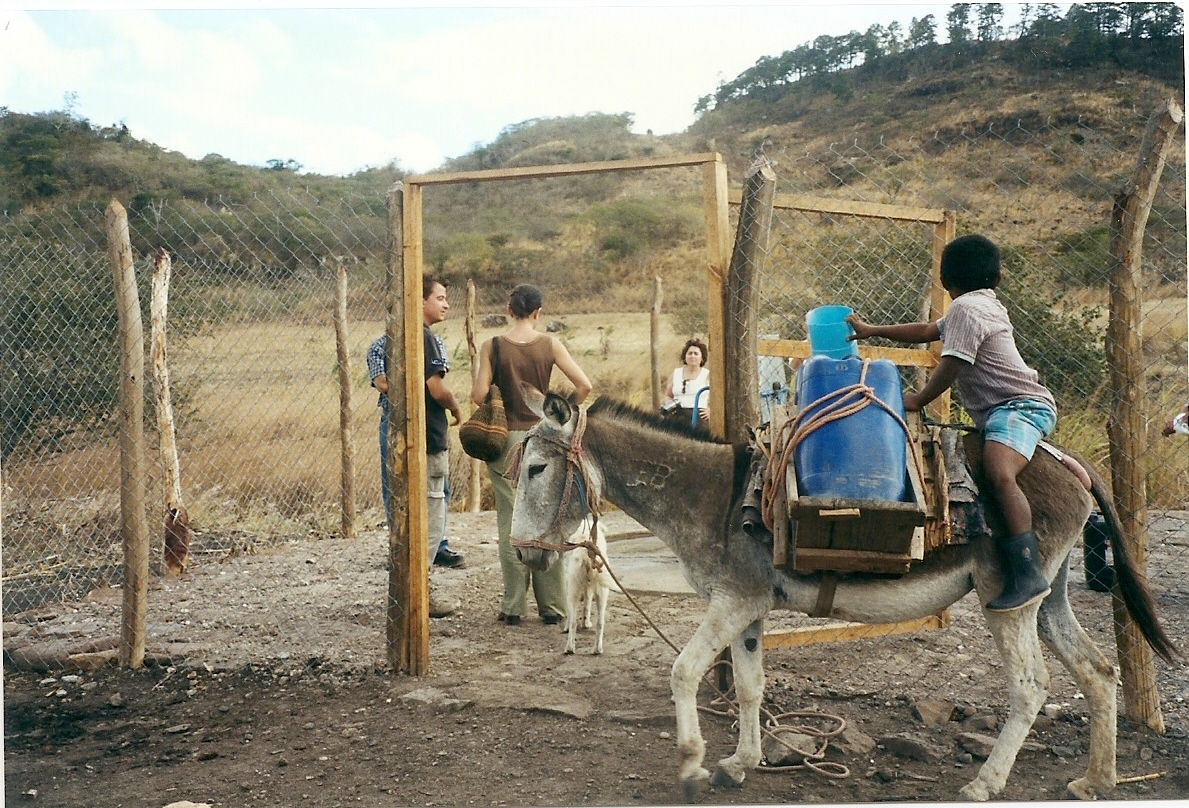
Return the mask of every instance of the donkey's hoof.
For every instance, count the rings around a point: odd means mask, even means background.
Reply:
[[[698,799],[701,788],[701,780],[692,778],[682,780],[681,784],[683,800],[688,804],[695,803]]]
[[[714,787],[725,788],[742,788],[742,779],[737,780],[728,773],[722,766],[717,766],[710,781]]]
[[[960,790],[960,796],[965,800],[983,802],[987,801],[992,797],[985,783],[979,779],[975,779]]]
[[[1095,800],[1109,792],[1110,788],[1101,788],[1097,787],[1087,778],[1081,778],[1071,781],[1067,786],[1067,790],[1070,795],[1080,800]]]

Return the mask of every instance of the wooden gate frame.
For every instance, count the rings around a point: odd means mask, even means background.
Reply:
[[[933,228],[928,320],[935,321],[948,310],[949,300],[940,279],[941,254],[946,244],[953,239],[956,231],[956,217],[952,211],[946,210],[817,198],[807,195],[775,194],[773,208],[800,212],[931,224]],[[907,633],[928,629],[944,628],[951,622],[948,608],[937,614],[915,620],[881,624],[840,623],[769,632],[763,635],[763,647],[771,649]],[[925,348],[879,347],[862,344],[857,347],[862,359],[888,359],[898,366],[932,369],[940,359],[942,346],[936,342]],[[756,355],[803,359],[811,355],[808,340],[758,339]],[[928,413],[937,421],[948,421],[950,395],[948,390],[928,405]],[[729,196],[732,204],[742,204],[742,192],[734,192]]]
[[[601,173],[701,166],[706,240],[709,322],[720,333],[724,315],[722,290],[731,248],[726,164],[717,152],[711,152],[670,157],[416,175],[394,184],[388,193],[387,328],[391,378],[403,378],[403,384],[389,387],[389,469],[392,518],[389,523],[390,570],[386,616],[387,660],[394,670],[415,676],[428,673],[429,621],[426,567],[428,515],[423,493],[426,483],[425,411],[422,391],[424,352],[421,336],[420,295],[423,261],[422,188],[428,186],[511,180],[551,178]],[[711,403],[711,429],[723,433],[725,361],[721,350],[710,353]]]

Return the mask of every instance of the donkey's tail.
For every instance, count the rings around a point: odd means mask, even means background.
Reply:
[[[1079,458],[1090,476],[1092,484],[1090,492],[1099,507],[1107,526],[1114,564],[1116,581],[1120,595],[1128,613],[1139,628],[1146,641],[1157,654],[1171,663],[1180,653],[1165,632],[1156,615],[1155,603],[1145,577],[1134,565],[1122,537],[1122,531],[1119,516],[1104,481],[1093,467]]]

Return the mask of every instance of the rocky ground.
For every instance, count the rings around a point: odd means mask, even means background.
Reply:
[[[463,604],[454,616],[431,622],[429,675],[409,678],[388,669],[383,646],[386,534],[374,530],[352,541],[304,539],[201,556],[184,578],[154,581],[148,665],[143,670],[52,668],[46,662],[118,635],[119,590],[96,590],[79,603],[5,616],[4,729],[5,805],[163,806],[181,799],[221,806],[655,805],[681,803],[668,672],[679,645],[691,635],[702,606],[678,581],[671,558],[627,526],[612,527],[611,557],[641,608],[665,635],[663,640],[623,594],[612,594],[604,655],[591,655],[592,636],[581,634],[576,655],[564,656],[564,634],[532,617],[514,628],[495,622],[500,585],[491,514],[451,514],[452,544],[468,556],[464,569],[435,571],[434,585]],[[828,765],[758,770],[738,789],[709,789],[699,799],[710,804],[845,803],[952,800],[975,772],[1006,711],[999,662],[972,598],[955,603],[948,629],[767,651],[767,711],[775,725],[807,734]],[[1189,795],[1189,668],[1157,662],[1157,680],[1166,732],[1162,735],[1120,719],[1118,800],[1183,799]],[[1053,660],[1051,696],[1016,763],[1005,800],[1062,800],[1066,783],[1086,770],[1088,739],[1084,701]],[[1154,520],[1150,563],[1158,607],[1171,636],[1183,648],[1189,635],[1186,513],[1177,511]],[[1106,649],[1114,648],[1109,596],[1085,589],[1076,558],[1071,600],[1087,631]],[[726,704],[707,682],[701,700],[708,761],[730,754],[736,736]],[[820,621],[773,616],[768,628],[813,626]]]

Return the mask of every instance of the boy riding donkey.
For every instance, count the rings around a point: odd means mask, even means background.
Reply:
[[[923,343],[942,340],[942,357],[920,392],[904,394],[904,410],[918,411],[954,385],[966,410],[984,436],[983,467],[1005,521],[1008,535],[998,540],[1005,563],[1006,584],[1002,593],[985,605],[992,611],[1017,610],[1048,595],[1051,590],[1039,566],[1037,537],[1033,530],[1031,506],[1017,483],[1017,475],[1026,467],[1040,441],[1053,431],[1056,421],[1055,401],[1049,390],[1038,381],[1038,374],[1023,361],[1016,346],[1008,313],[993,291],[1000,281],[1000,255],[997,246],[983,235],[967,235],[951,241],[942,252],[940,280],[953,301],[945,315],[937,321],[875,326],[852,314],[847,319],[855,333],[852,339],[882,337],[904,343]]]

